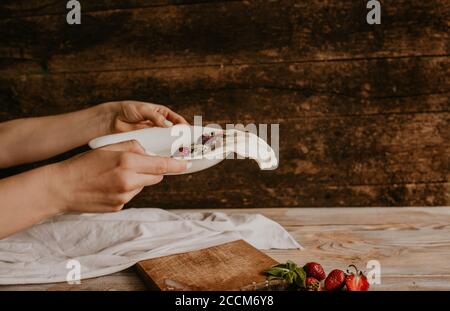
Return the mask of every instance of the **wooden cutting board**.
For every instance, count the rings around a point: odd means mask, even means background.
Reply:
[[[266,277],[262,274],[266,269],[278,262],[273,259],[242,240],[238,240],[224,244],[200,250],[156,258],[143,261],[136,264],[137,270],[150,289],[167,291],[172,290],[255,290],[267,289],[267,284]],[[271,283],[271,287],[279,285]]]

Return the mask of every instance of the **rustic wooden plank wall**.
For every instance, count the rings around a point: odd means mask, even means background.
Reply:
[[[446,0],[408,0],[382,1],[382,25],[371,26],[366,23],[366,1],[297,0],[271,1],[156,0],[82,1],[82,25],[70,26],[65,23],[66,0],[7,0],[0,3],[0,120],[65,112],[112,100],[133,99],[165,103],[186,116],[202,115],[206,123],[280,123],[280,167],[275,171],[259,171],[255,163],[244,161],[226,161],[214,169],[188,176],[168,177],[160,185],[148,188],[132,202],[132,206],[154,206],[168,208],[209,207],[380,206],[450,205],[449,166],[450,117],[449,112],[449,23],[450,3]],[[9,175],[25,168],[2,172]]]

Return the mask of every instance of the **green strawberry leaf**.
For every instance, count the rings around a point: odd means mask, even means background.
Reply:
[[[269,280],[278,279],[284,279],[290,285],[294,285],[299,288],[305,288],[306,273],[303,269],[293,262],[289,260],[285,263],[278,264],[273,266],[267,270],[265,272]]]
[[[295,269],[295,272],[297,276],[296,281],[297,286],[298,286],[301,288],[305,288],[306,286],[306,273],[303,268],[301,268],[297,266]]]

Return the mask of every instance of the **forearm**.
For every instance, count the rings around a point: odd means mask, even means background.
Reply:
[[[56,188],[57,183],[52,175],[53,166],[46,166],[11,177],[0,180],[0,239],[22,230],[58,214],[63,212],[62,207],[63,205],[58,202],[58,192]]]
[[[70,113],[52,116],[14,120],[0,124],[0,144],[2,148],[0,155],[0,168],[10,167],[15,165],[37,161],[46,159],[69,150],[83,145],[93,138],[110,133],[111,118],[113,113],[110,104],[104,104],[82,110]]]

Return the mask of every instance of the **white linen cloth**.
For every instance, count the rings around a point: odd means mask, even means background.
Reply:
[[[137,209],[127,209],[116,213],[100,214],[74,214],[62,215],[32,227],[27,230],[0,240],[0,284],[22,284],[60,282],[65,281],[69,270],[66,266],[71,258],[81,263],[81,279],[96,277],[120,271],[141,260],[206,248],[239,239],[243,239],[258,249],[288,249],[301,247],[286,230],[277,223],[259,214],[233,214],[229,215],[219,212],[201,212],[176,214],[156,208],[141,208]]]

